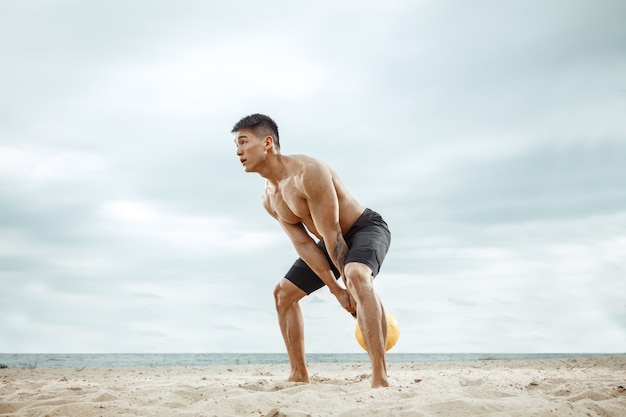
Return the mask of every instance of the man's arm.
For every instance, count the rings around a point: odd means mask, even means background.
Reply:
[[[349,312],[354,314],[356,310],[356,306],[352,297],[347,290],[339,285],[334,275],[326,257],[309,234],[301,223],[297,224],[291,224],[279,221],[281,225],[291,240],[298,254],[316,274],[327,286],[332,294],[336,297],[341,306]]]
[[[332,294],[334,294],[343,289],[338,284],[326,257],[309,234],[301,223],[295,224],[290,224],[279,220],[281,226],[291,241],[298,254],[307,264],[320,278],[328,287]]]
[[[297,253],[328,287],[332,294],[336,295],[344,289],[338,285],[334,275],[326,257],[309,234],[302,223],[291,224],[281,220],[271,206],[268,195],[266,193],[263,197],[263,206],[270,215],[277,220],[291,241]]]
[[[303,192],[305,196],[310,213],[316,229],[323,239],[334,263],[343,276],[345,264],[349,248],[344,240],[339,219],[339,204],[337,194],[330,169],[325,165],[318,163],[308,169],[302,179]]]

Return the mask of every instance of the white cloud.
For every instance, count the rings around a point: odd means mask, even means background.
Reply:
[[[4,179],[6,183],[34,188],[44,186],[50,183],[84,181],[88,178],[95,178],[108,170],[108,164],[102,156],[92,153],[73,150],[60,150],[37,147],[16,147],[0,146],[0,179]]]
[[[128,201],[117,201],[115,202],[107,203],[100,209],[103,215],[122,222],[135,223],[148,223],[153,222],[158,219],[158,214],[155,209],[147,205]]]
[[[305,99],[315,94],[327,81],[327,69],[319,62],[313,61],[301,48],[297,41],[288,37],[258,34],[253,36],[238,36],[220,39],[206,44],[192,44],[172,50],[166,47],[153,56],[132,62],[124,61],[110,64],[103,70],[104,78],[97,88],[97,94],[106,106],[115,108],[117,112],[139,113],[178,119],[194,119],[207,116],[207,111],[220,111],[237,108],[241,102],[263,100],[268,97],[276,100]]]
[[[278,231],[250,230],[242,229],[236,220],[225,215],[221,216],[194,216],[178,214],[144,202],[128,201],[112,201],[103,204],[98,210],[98,214],[105,222],[101,230],[124,236],[128,239],[147,239],[153,243],[161,243],[166,247],[175,247],[188,253],[201,254],[212,257],[219,256],[229,252],[243,252],[261,248],[270,247],[285,239]]]

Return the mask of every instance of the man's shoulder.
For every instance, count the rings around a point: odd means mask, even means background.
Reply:
[[[296,154],[288,156],[295,162],[302,164],[318,164],[323,165],[324,163],[320,160],[314,157],[308,155],[300,154]]]
[[[306,175],[318,175],[322,171],[326,171],[330,168],[328,165],[319,159],[306,155],[291,155],[292,160],[297,172]]]

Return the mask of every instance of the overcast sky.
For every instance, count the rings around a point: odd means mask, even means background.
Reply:
[[[242,116],[261,111],[278,121],[283,154],[309,154],[331,164],[362,203],[382,213],[392,229],[392,248],[375,283],[384,303],[400,322],[401,338],[394,352],[626,352],[626,3],[621,0],[428,1],[402,0],[364,1],[113,1],[105,2],[0,0],[0,352],[285,352],[273,305],[272,290],[297,256],[288,239],[261,206],[262,179],[241,169],[230,130]],[[354,338],[354,321],[324,288],[302,302],[308,352],[361,352]]]

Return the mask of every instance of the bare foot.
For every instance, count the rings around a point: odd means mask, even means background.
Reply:
[[[292,372],[288,380],[286,381],[290,382],[309,383],[309,379],[307,371],[303,373],[299,372]]]
[[[382,388],[389,387],[389,383],[387,378],[385,376],[384,378],[376,379],[377,380],[373,379],[372,382],[371,387],[374,388]]]

